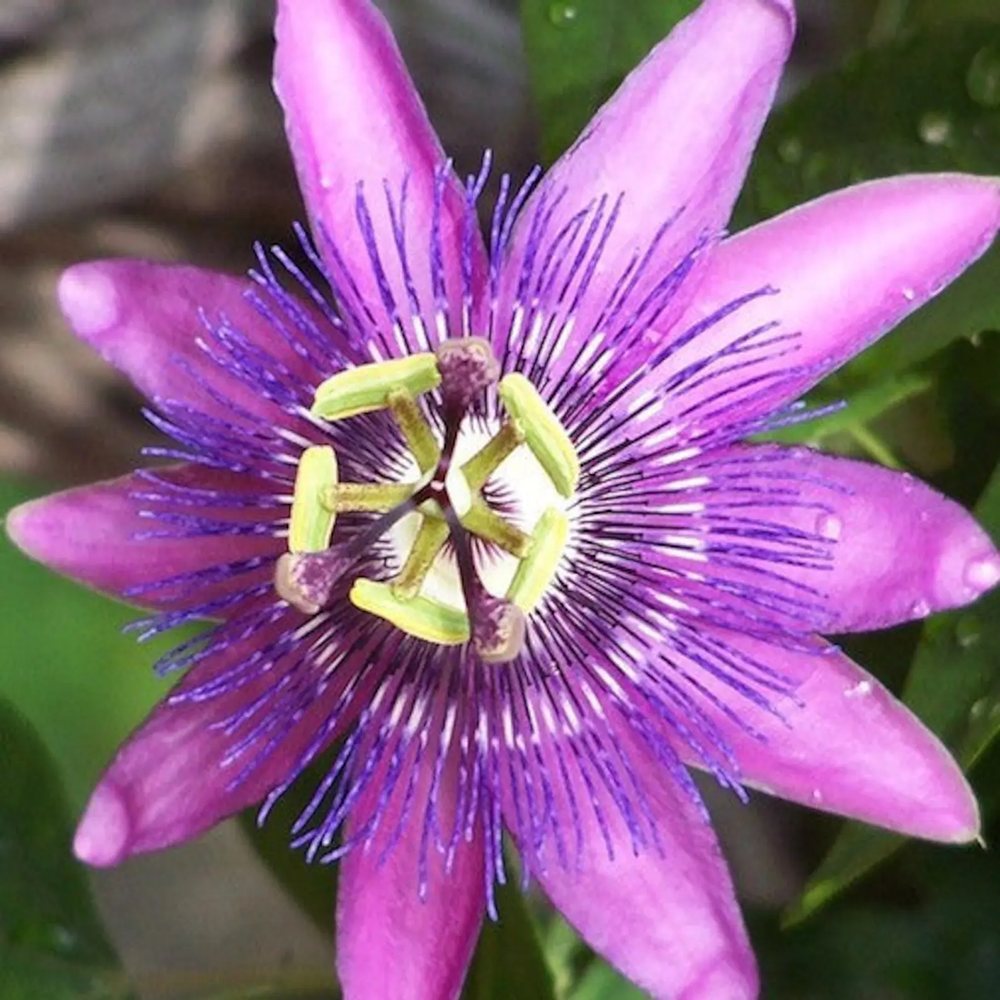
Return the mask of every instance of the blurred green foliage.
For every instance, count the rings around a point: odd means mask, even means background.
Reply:
[[[289,845],[293,838],[291,831],[296,821],[309,803],[330,765],[328,753],[306,770],[270,811],[264,824],[259,823],[259,809],[255,807],[245,811],[240,818],[240,822],[250,841],[269,869],[303,910],[330,939],[332,949],[337,887],[337,866],[309,863],[303,850],[292,850]]]
[[[507,885],[497,887],[498,920],[485,922],[461,1000],[506,1000],[513,997],[522,997],[534,1000],[554,1000],[555,994],[552,973],[540,946],[537,928],[519,886],[509,879]]]
[[[114,952],[106,938],[91,899],[86,876],[71,856],[72,823],[55,765],[32,726],[4,700],[0,699],[0,756],[5,774],[0,786],[0,996],[6,1000],[58,1000],[87,997],[97,1000],[123,1000],[129,993]]]

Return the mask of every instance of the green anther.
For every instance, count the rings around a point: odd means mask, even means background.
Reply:
[[[326,489],[322,495],[322,503],[330,510],[340,513],[370,512],[377,513],[387,513],[406,501],[414,492],[417,484],[385,484],[339,483]]]
[[[476,498],[467,513],[461,517],[461,524],[468,531],[495,544],[520,559],[527,558],[532,547],[532,539],[493,511],[482,498]]]
[[[509,420],[501,429],[479,452],[463,464],[462,469],[471,491],[475,493],[481,490],[490,477],[499,467],[526,439],[524,431],[518,420]]]
[[[507,591],[507,598],[526,614],[534,610],[553,579],[568,538],[569,523],[564,513],[556,508],[550,508],[541,516],[531,536],[531,547],[527,557],[522,560]]]
[[[289,548],[292,553],[315,552],[323,551],[328,547],[337,513],[326,506],[324,498],[337,481],[338,467],[335,453],[330,446],[315,446],[304,450],[298,465],[290,518],[289,537]]]
[[[312,408],[313,414],[329,421],[333,421],[389,407],[389,395],[395,390],[404,389],[414,397],[438,387],[441,379],[435,354],[421,353],[402,358],[364,365],[338,373],[322,383],[316,391]]]
[[[506,376],[500,382],[499,393],[509,414],[519,422],[524,431],[526,442],[561,495],[568,498],[575,492],[579,478],[579,461],[569,437],[559,420],[528,379],[516,372]]]
[[[358,608],[389,622],[401,630],[422,640],[443,645],[459,645],[469,641],[471,633],[469,622],[465,612],[427,598],[419,597],[407,600],[401,599],[394,594],[390,585],[359,577],[350,590],[350,600]]]
[[[411,600],[417,597],[423,584],[449,537],[449,527],[443,519],[435,519],[424,517],[422,521],[406,562],[398,576],[390,584],[393,595],[402,600]]]
[[[388,394],[388,404],[394,418],[421,472],[426,474],[436,468],[440,460],[440,449],[434,435],[412,393],[407,388],[398,388]]]

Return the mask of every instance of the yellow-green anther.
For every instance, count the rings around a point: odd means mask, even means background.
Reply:
[[[470,488],[474,493],[480,491],[491,476],[499,467],[525,440],[524,430],[517,420],[509,420],[493,438],[476,454],[463,464],[462,470]]]
[[[387,513],[408,499],[414,492],[417,484],[385,484],[339,483],[325,490],[322,496],[322,503],[329,509],[338,513],[372,512],[377,513]]]
[[[422,353],[387,361],[369,364],[340,372],[323,382],[316,391],[312,408],[312,413],[326,420],[333,421],[389,407],[389,396],[394,390],[405,389],[414,397],[438,387],[441,379],[435,354]]]
[[[477,498],[467,513],[461,517],[461,523],[466,530],[495,544],[520,559],[526,558],[532,546],[532,538],[494,512],[484,500]]]
[[[289,550],[295,553],[324,551],[329,545],[336,515],[324,502],[324,498],[337,481],[338,467],[334,450],[328,446],[315,446],[306,449],[302,454],[298,466],[291,510],[289,534]]]
[[[465,612],[427,598],[421,597],[406,600],[398,597],[394,594],[390,585],[359,577],[350,590],[350,600],[358,608],[389,622],[404,632],[426,641],[444,645],[458,645],[469,641],[471,632],[469,622]]]
[[[530,551],[519,565],[507,592],[507,598],[527,614],[534,610],[553,579],[568,538],[569,523],[564,513],[556,508],[550,508],[540,518],[532,534]]]
[[[542,398],[528,379],[516,372],[506,376],[500,382],[499,393],[509,414],[519,422],[525,435],[526,442],[561,495],[569,498],[575,492],[579,477],[579,461],[569,437],[558,418]]]
[[[399,574],[390,584],[393,594],[404,601],[417,597],[425,579],[436,561],[449,536],[449,527],[443,519],[434,519],[424,517],[405,563]]]
[[[391,391],[388,396],[389,408],[421,472],[428,473],[436,468],[440,459],[440,449],[434,435],[413,395],[408,389],[399,388]]]

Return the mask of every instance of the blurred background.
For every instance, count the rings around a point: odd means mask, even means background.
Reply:
[[[154,436],[129,385],[70,336],[55,306],[54,283],[64,265],[93,257],[132,256],[193,262],[239,273],[249,267],[251,241],[285,242],[302,210],[270,85],[273,5],[267,0],[0,0],[0,510],[48,490],[124,473]],[[280,830],[254,834],[252,820],[233,821],[196,843],[101,873],[85,873],[68,859],[69,832],[103,763],[165,688],[148,671],[158,652],[119,634],[132,613],[34,567],[0,539],[0,764],[0,1000],[77,998],[335,997],[331,958],[333,878],[287,855]],[[766,799],[745,808],[708,790],[764,967],[765,997],[870,1000],[1000,997],[1000,864],[989,851],[918,846]],[[887,174],[930,169],[1000,174],[1000,0],[800,0],[801,28],[793,65],[733,223],[737,229],[836,187]],[[696,0],[384,0],[433,121],[461,171],[478,167],[484,147],[495,149],[499,168],[520,176],[564,147],[621,77]],[[996,248],[955,287],[819,389],[816,400],[846,399],[848,410],[797,433],[810,444],[912,470],[978,512],[988,530],[1000,535],[1000,252]],[[843,643],[851,654],[899,691],[956,751],[981,795],[988,833],[996,831],[1000,781],[1000,602],[989,599],[958,615]],[[640,996],[598,961],[537,901],[506,900],[510,919],[486,932],[467,989],[469,997],[598,1000]]]

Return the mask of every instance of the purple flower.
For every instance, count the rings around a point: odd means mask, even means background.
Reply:
[[[476,217],[489,169],[461,183],[443,155],[385,24],[367,0],[284,0],[279,4],[276,85],[313,229],[293,254],[261,250],[249,279],[135,261],[103,261],[71,267],[59,288],[72,327],[153,400],[152,421],[177,443],[151,452],[178,463],[30,503],[9,515],[11,536],[33,556],[90,585],[153,609],[145,634],[208,618],[209,630],[164,658],[162,669],[188,668],[171,695],[121,749],[94,793],[75,839],[77,856],[97,866],[180,842],[255,802],[271,805],[305,767],[325,752],[329,767],[292,840],[318,862],[341,859],[338,966],[347,997],[455,997],[503,868],[502,831],[516,843],[522,867],[598,951],[654,996],[732,1000],[757,994],[755,966],[727,872],[687,768],[703,768],[740,795],[746,786],[921,837],[961,843],[978,835],[977,805],[961,773],[938,741],[877,682],[818,635],[882,627],[969,602],[1000,580],[1000,555],[963,510],[910,477],[854,461],[742,440],[802,415],[797,398],[938,291],[987,249],[1000,223],[1000,184],[959,174],[889,178],[826,197],[730,239],[722,234],[793,38],[792,0],[708,0],[647,58],[549,174],[516,189],[504,176],[484,241]]]

